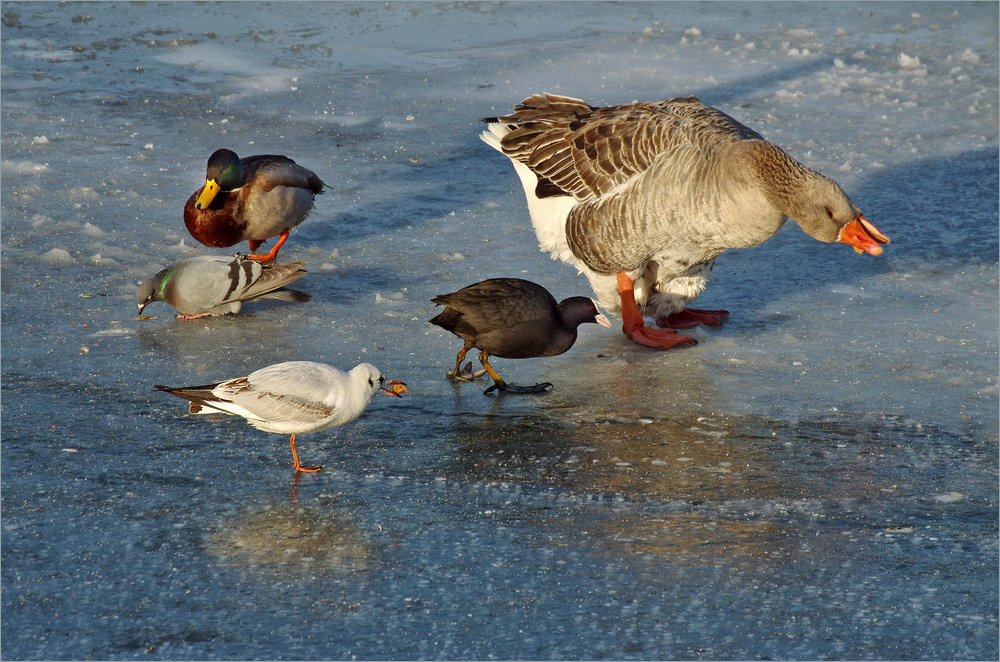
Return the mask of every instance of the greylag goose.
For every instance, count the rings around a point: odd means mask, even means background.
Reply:
[[[322,193],[325,185],[316,174],[282,155],[255,155],[240,159],[232,150],[220,149],[211,154],[207,164],[205,184],[191,195],[184,208],[184,220],[189,233],[202,244],[212,247],[228,247],[247,240],[252,254],[267,239],[278,236],[278,240],[269,253],[261,255],[251,254],[248,258],[264,262],[273,261],[289,236],[289,232],[306,218],[313,206],[315,196]]]
[[[515,278],[495,278],[474,283],[455,292],[434,297],[431,302],[445,306],[445,310],[428,321],[449,331],[465,340],[465,345],[457,356],[454,372],[448,375],[460,380],[469,380],[461,371],[461,362],[472,347],[480,350],[479,360],[494,382],[483,394],[497,390],[514,393],[540,393],[553,386],[548,382],[527,386],[508,385],[487,362],[490,355],[517,359],[560,355],[571,348],[577,339],[577,327],[584,323],[596,323],[610,328],[609,320],[600,313],[593,299],[579,296],[567,298],[558,303],[544,287],[527,280]]]
[[[178,309],[178,318],[187,319],[238,313],[243,302],[267,298],[301,302],[311,301],[308,293],[282,288],[308,273],[302,269],[306,263],[298,262],[276,265],[263,265],[256,261],[239,257],[199,256],[184,260],[158,272],[140,285],[136,292],[139,315],[153,301],[163,301]]]
[[[525,190],[532,222],[542,250],[584,272],[601,304],[611,311],[621,310],[624,334],[639,344],[661,349],[695,341],[673,330],[703,323],[719,323],[727,313],[686,307],[704,289],[715,258],[728,249],[755,246],[771,238],[790,217],[818,241],[847,243],[858,251],[878,256],[889,241],[855,206],[836,182],[805,167],[743,124],[692,97],[597,108],[571,97],[544,94],[527,97],[510,115],[483,119],[490,125],[481,138],[511,160]],[[651,315],[662,329],[646,328],[642,316]]]
[[[257,429],[272,433],[289,434],[294,470],[301,472],[318,472],[321,466],[304,466],[300,464],[296,444],[296,434],[321,431],[353,421],[363,413],[374,395],[380,391],[399,397],[407,391],[405,384],[399,381],[388,381],[377,368],[365,362],[346,373],[326,364],[306,361],[293,361],[268,366],[246,376],[203,386],[177,387],[153,385],[158,389],[190,401],[190,414],[228,414],[240,416]]]

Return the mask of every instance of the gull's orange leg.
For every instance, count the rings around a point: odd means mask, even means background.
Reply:
[[[320,466],[304,466],[300,464],[295,441],[296,436],[293,432],[289,441],[293,457],[294,465],[293,464],[295,470],[301,472],[319,472],[323,468]]]
[[[289,231],[285,229],[279,236],[278,240],[267,255],[257,255],[253,254],[246,256],[249,258],[261,262],[269,262],[275,259],[279,250],[287,240],[289,236]],[[250,241],[251,247],[251,252],[257,248],[253,246],[253,241]],[[257,242],[259,247],[261,242]]]
[[[690,336],[678,334],[671,330],[658,330],[645,327],[642,315],[638,308],[634,294],[634,282],[623,272],[617,272],[618,289],[621,298],[623,325],[623,333],[630,339],[639,344],[656,349],[668,349],[676,345],[685,343],[696,344],[696,340]]]

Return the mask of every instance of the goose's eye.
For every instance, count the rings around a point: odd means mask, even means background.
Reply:
[[[827,210],[826,208],[826,212],[828,216],[831,220],[834,220],[834,214],[832,210],[828,208]]]

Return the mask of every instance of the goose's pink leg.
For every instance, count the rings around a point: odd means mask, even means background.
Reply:
[[[696,340],[690,336],[679,334],[670,329],[664,330],[652,329],[645,327],[642,315],[637,306],[634,295],[634,282],[623,272],[619,272],[617,276],[618,286],[622,306],[623,332],[627,337],[639,344],[656,349],[668,349],[676,345],[685,343],[696,344]]]
[[[683,310],[665,317],[657,318],[656,322],[659,327],[663,328],[686,329],[702,324],[711,325],[721,325],[724,319],[729,313],[724,310],[711,310],[691,308],[686,308]]]

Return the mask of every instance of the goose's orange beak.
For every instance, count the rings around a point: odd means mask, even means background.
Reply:
[[[867,253],[878,256],[884,251],[880,244],[890,244],[889,238],[875,227],[871,222],[859,215],[856,219],[841,229],[837,241],[850,245],[859,253]]]

